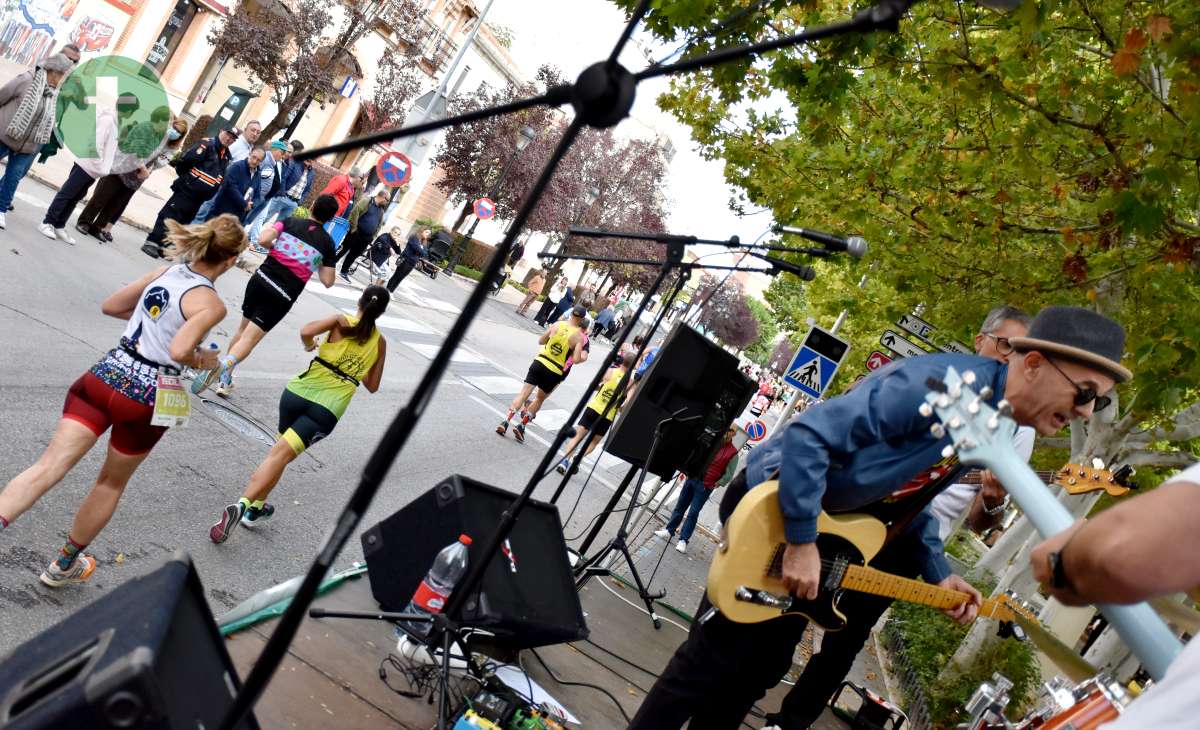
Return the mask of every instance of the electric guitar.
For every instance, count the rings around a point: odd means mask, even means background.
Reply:
[[[740,623],[761,622],[789,614],[801,614],[827,630],[835,631],[845,627],[846,618],[836,605],[843,590],[857,591],[942,608],[958,607],[970,597],[965,593],[884,572],[865,566],[883,546],[887,527],[875,518],[862,514],[829,515],[823,512],[818,519],[817,547],[821,558],[821,579],[817,598],[809,600],[790,596],[782,581],[782,560],[786,542],[783,517],[778,503],[778,482],[771,480],[747,492],[728,521],[726,537],[719,546],[708,574],[707,591],[711,603],[729,620]],[[984,601],[978,615],[1006,622],[1015,621],[1014,613],[1025,610],[1007,595]]]
[[[1004,400],[994,410],[986,401],[992,397],[991,389],[984,386],[978,394],[970,388],[976,380],[974,373],[967,371],[961,375],[951,366],[942,380],[931,378],[926,382],[932,390],[920,408],[921,415],[931,419],[935,414],[941,422],[933,422],[930,427],[932,433],[939,438],[948,434],[950,443],[942,454],[949,456],[956,453],[963,463],[991,469],[1044,538],[1068,529],[1074,522],[1073,516],[1036,477],[1026,463],[1018,457],[1011,446],[1016,424],[1010,417],[1013,408]],[[1100,610],[1155,680],[1162,679],[1169,665],[1182,649],[1182,644],[1150,606],[1141,602],[1133,605],[1098,605]]]

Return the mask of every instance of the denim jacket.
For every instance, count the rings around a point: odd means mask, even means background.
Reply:
[[[809,407],[763,445],[752,450],[747,459],[746,484],[759,485],[779,469],[780,505],[785,521],[785,533],[790,544],[815,541],[817,517],[823,509],[833,512],[854,510],[881,500],[942,459],[941,452],[951,439],[934,437],[929,429],[936,417],[922,417],[917,410],[929,389],[925,382],[930,376],[941,380],[950,365],[961,373],[969,369],[977,375],[976,391],[986,385],[994,390],[991,405],[1003,398],[1008,365],[985,358],[958,354],[936,354],[898,360],[871,374],[848,393]],[[926,553],[920,557],[923,578],[936,583],[951,574],[938,533],[938,524],[927,506],[906,528],[906,532],[917,534]]]

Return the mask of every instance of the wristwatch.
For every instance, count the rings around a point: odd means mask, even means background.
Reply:
[[[1062,556],[1062,550],[1049,553],[1048,559],[1051,573],[1050,584],[1052,588],[1073,590],[1065,571],[1065,565]]]
[[[1000,504],[993,508],[988,507],[985,500],[981,499],[981,504],[984,514],[991,516],[995,516],[1004,512],[1011,502],[1011,495],[1006,495]]]

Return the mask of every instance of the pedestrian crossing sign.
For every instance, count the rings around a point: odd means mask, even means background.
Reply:
[[[828,388],[849,348],[849,343],[818,327],[812,327],[785,372],[784,382],[804,394],[814,399],[820,399]]]

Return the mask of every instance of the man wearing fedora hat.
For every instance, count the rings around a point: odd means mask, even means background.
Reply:
[[[793,596],[815,598],[822,578],[816,524],[821,511],[870,513],[891,526],[889,543],[904,541],[915,557],[927,582],[969,594],[969,600],[944,612],[962,624],[974,619],[982,598],[976,589],[951,571],[929,502],[964,469],[955,458],[940,455],[951,439],[942,431],[931,431],[936,418],[920,415],[930,379],[943,380],[948,368],[975,373],[977,388],[990,387],[992,406],[1004,399],[1012,405],[1012,419],[1045,435],[1055,434],[1075,418],[1086,419],[1110,402],[1108,394],[1116,384],[1132,376],[1120,363],[1125,337],[1120,323],[1079,307],[1049,307],[1037,314],[1025,336],[1008,338],[1013,351],[1007,362],[969,355],[943,353],[898,360],[868,376],[849,392],[805,409],[748,456],[746,467],[727,488],[738,493],[777,477],[787,545],[782,556],[782,577]],[[804,616],[790,615],[757,624],[736,624],[713,610],[705,597],[697,611],[698,620],[641,706],[630,727],[660,730],[680,727],[691,718],[699,718],[705,728],[737,728],[753,704],[791,668],[794,649],[808,624]],[[785,718],[770,718],[781,730],[794,730]]]

